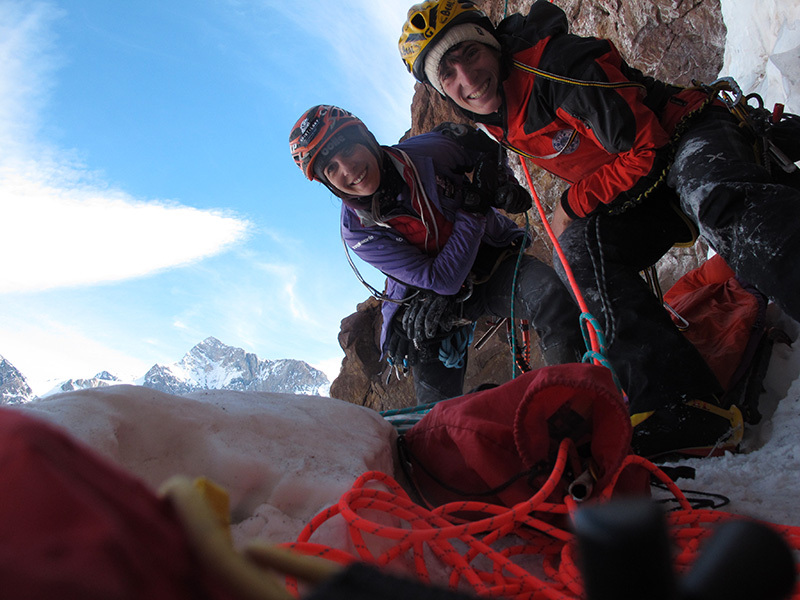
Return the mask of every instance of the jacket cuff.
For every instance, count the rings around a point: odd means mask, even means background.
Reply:
[[[570,206],[568,198],[568,193],[571,188],[567,188],[562,194],[560,201],[561,206],[565,213],[572,219],[577,219],[582,218],[574,212]]]

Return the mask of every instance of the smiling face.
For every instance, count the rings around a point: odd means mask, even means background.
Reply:
[[[381,174],[377,158],[367,147],[360,143],[351,143],[335,154],[324,167],[322,171],[324,175],[333,186],[346,195],[362,197],[369,196],[375,193],[380,186]]]
[[[456,46],[446,53],[440,62],[438,74],[440,83],[444,93],[463,109],[479,114],[488,115],[498,110],[503,102],[499,91],[500,77],[500,67],[499,52],[480,42],[468,41]]]

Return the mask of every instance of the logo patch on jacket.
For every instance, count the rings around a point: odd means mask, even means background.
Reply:
[[[569,154],[575,152],[580,144],[579,137],[574,130],[567,129],[557,131],[555,134],[552,141],[553,148],[560,154]]]

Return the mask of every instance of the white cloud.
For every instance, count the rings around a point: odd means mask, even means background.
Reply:
[[[16,2],[12,0],[0,3],[0,100],[0,146],[7,157],[10,152],[20,152],[36,130],[38,111],[46,100],[51,86],[51,77],[59,62],[52,50],[52,36],[49,29],[51,23],[61,15],[60,11],[51,5],[41,2]]]
[[[0,149],[0,213],[3,217],[0,227],[0,254],[11,256],[0,284],[0,292],[35,291],[67,286],[88,285],[127,279],[190,263],[220,252],[246,236],[250,224],[231,215],[174,204],[140,201],[119,190],[109,190],[91,173],[72,164],[71,152],[48,147],[37,139],[39,115],[53,81],[52,73],[58,62],[52,51],[51,23],[61,13],[46,2],[12,2],[0,3]]]
[[[186,264],[220,252],[245,236],[249,227],[246,222],[218,212],[152,202],[140,202],[121,192],[85,187],[70,187],[47,184],[12,168],[3,168],[0,172],[0,212],[3,216],[0,232],[0,254],[15,257],[7,263],[0,285],[0,292],[36,291],[67,286],[86,285],[123,280]]]
[[[305,357],[310,335],[312,360],[336,354],[335,341],[338,329],[329,290],[322,307],[299,292],[309,275],[295,270],[279,257],[293,254],[297,243],[283,236],[266,236],[281,248],[264,261],[256,251],[239,244],[236,250],[250,257],[232,273],[229,253],[222,258],[227,267],[215,271],[213,258],[188,269],[172,270],[170,280],[186,299],[179,309],[175,302],[163,302],[173,314],[138,321],[160,301],[148,295],[147,309],[138,310],[137,298],[126,296],[115,287],[29,295],[15,293],[116,282],[195,262],[233,247],[251,233],[251,224],[231,213],[194,208],[173,202],[133,197],[123,189],[110,187],[104,175],[81,163],[83,149],[52,146],[48,136],[58,136],[58,124],[47,124],[49,94],[58,85],[59,67],[71,58],[54,33],[56,21],[65,13],[56,4],[35,0],[0,0],[0,250],[7,259],[0,283],[0,351],[22,371],[40,394],[52,378],[88,377],[105,368],[119,375],[140,375],[155,362],[178,359],[184,349],[175,350],[181,342],[167,344],[167,337],[189,340],[186,349],[211,333],[229,343],[257,351],[262,358]],[[403,78],[387,74],[378,61],[368,68],[370,80],[359,81],[353,65],[359,55],[346,34],[337,43],[335,34],[325,42],[341,50],[342,72],[352,73],[354,98],[368,85],[386,95],[386,102],[375,103],[374,110],[385,122],[407,120],[407,105],[395,90]],[[272,264],[263,280],[254,281],[249,270],[264,262]],[[390,41],[383,56],[402,67]],[[192,297],[183,286],[187,274],[199,292]],[[363,42],[361,53],[371,55],[374,42]],[[130,356],[110,346],[137,348]],[[141,349],[142,335],[152,340],[150,349]],[[76,315],[62,308],[76,301]],[[197,288],[199,272],[206,278],[205,287]],[[331,3],[316,9],[323,18]],[[147,289],[146,279],[130,289]],[[288,323],[298,336],[284,334]],[[321,30],[345,28],[327,23]]]
[[[282,290],[285,301],[280,304],[285,308],[288,309],[292,317],[298,320],[311,322],[311,313],[302,302],[303,296],[296,291],[298,278],[294,267],[290,266],[273,264],[262,263],[257,266],[262,270],[274,276],[278,281],[278,287]]]

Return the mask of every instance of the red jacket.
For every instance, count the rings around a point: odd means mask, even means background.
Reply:
[[[483,125],[495,138],[536,164],[572,184],[562,201],[563,208],[572,217],[583,217],[603,205],[618,207],[637,200],[659,180],[668,164],[667,146],[675,126],[682,116],[701,105],[707,96],[703,91],[678,89],[646,76],[626,64],[615,47],[607,40],[569,35],[566,16],[560,8],[545,0],[538,0],[526,17],[516,14],[503,20],[495,31],[503,49],[504,78],[502,86],[505,101],[500,113],[468,116]],[[530,67],[573,80],[569,82],[555,81],[541,74],[532,73]],[[610,82],[616,85],[599,87],[586,82],[605,84]]]

